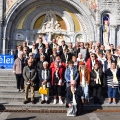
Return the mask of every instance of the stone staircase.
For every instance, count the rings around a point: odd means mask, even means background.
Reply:
[[[24,93],[18,92],[17,93],[16,84],[16,80],[14,74],[13,75],[12,70],[0,70],[0,110],[61,110],[65,111],[67,110],[65,106],[66,106],[64,97],[63,100],[64,98],[64,104],[62,105],[57,104],[55,105],[52,104],[52,97],[50,97],[51,103],[49,104],[41,104],[40,101],[40,94],[39,96],[38,91],[35,91],[35,97],[36,103],[34,106],[31,102],[29,103],[24,105],[23,103],[24,99]],[[120,96],[118,93],[118,98],[117,96],[118,101],[117,105],[111,105],[113,104],[109,105],[107,103],[107,98],[103,98],[102,96],[101,101],[104,103],[101,105],[97,105],[99,104],[94,105],[93,102],[92,97],[90,100],[90,104],[88,105],[84,105],[84,110],[99,110],[97,109],[102,110],[120,110],[120,104],[119,100]],[[30,97],[30,92],[29,94],[29,99]]]

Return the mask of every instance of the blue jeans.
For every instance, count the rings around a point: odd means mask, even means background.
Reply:
[[[116,98],[117,90],[119,88],[116,88],[108,87],[108,98]]]
[[[86,101],[87,100],[89,99],[89,86],[87,85],[84,87],[82,87],[83,95],[82,97],[81,95],[81,99],[84,99],[84,97]]]

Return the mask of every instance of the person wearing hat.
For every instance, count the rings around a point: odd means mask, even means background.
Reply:
[[[79,83],[78,84],[82,87],[83,95],[81,98],[82,100],[83,105],[85,102],[87,104],[89,101],[89,91],[90,77],[90,73],[87,69],[84,62],[79,62],[79,77],[80,75],[79,79]]]

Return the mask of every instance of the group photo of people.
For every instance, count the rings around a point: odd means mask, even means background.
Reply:
[[[31,91],[31,100],[32,104],[36,104],[35,97],[35,91],[39,91],[41,104],[59,104],[61,105],[66,104],[66,107],[68,107],[68,114],[71,112],[71,106],[74,110],[74,115],[80,115],[84,104],[91,105],[90,99],[93,98],[93,104],[102,104],[101,97],[104,93],[108,99],[108,104],[112,104],[117,105],[117,99],[116,99],[120,85],[120,46],[115,46],[112,44],[109,45],[109,49],[104,47],[106,46],[100,44],[100,42],[93,43],[92,41],[85,43],[76,41],[75,45],[72,43],[68,43],[66,44],[65,40],[61,40],[61,45],[58,45],[55,38],[52,39],[51,43],[43,43],[42,37],[39,37],[36,44],[33,41],[32,48],[29,48],[26,41],[23,42],[22,45],[18,45],[16,50],[14,52],[14,59],[15,59],[13,68],[13,72],[16,77],[17,88],[17,92],[21,92],[24,93],[24,99],[23,103],[26,104],[30,102],[28,98],[28,92]]]

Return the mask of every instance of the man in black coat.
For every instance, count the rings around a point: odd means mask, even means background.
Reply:
[[[37,40],[38,43],[36,45],[38,49],[42,47],[44,50],[45,46],[45,43],[44,45],[43,40],[40,36]]]
[[[60,49],[61,51],[65,51],[63,50],[68,48],[68,47],[65,43],[65,41],[63,39],[61,42],[62,46],[61,44]]]
[[[76,115],[80,115],[82,111],[83,106],[81,98],[82,94],[83,94],[82,89],[80,86],[76,86],[76,81],[75,80],[71,80],[70,83],[70,87],[67,88],[67,92],[66,99],[67,106],[72,107],[72,105],[75,105],[76,103],[77,107],[77,111]]]
[[[56,40],[54,37],[51,44],[50,43],[50,47],[53,51],[54,48],[57,48],[58,43],[57,45]]]

